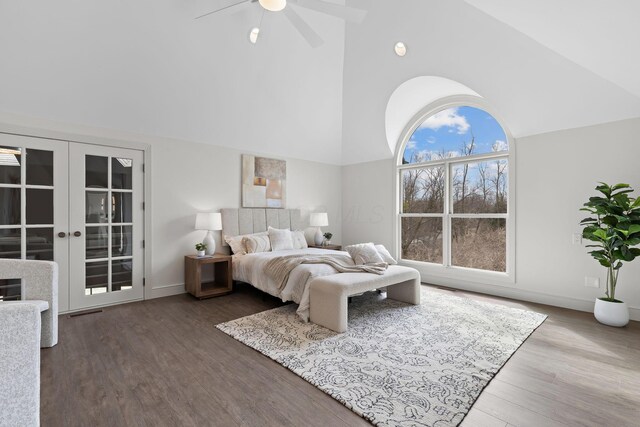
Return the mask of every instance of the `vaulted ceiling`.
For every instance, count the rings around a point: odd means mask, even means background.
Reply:
[[[400,0],[396,1],[348,0],[348,4],[370,11],[362,24],[348,24],[312,11],[297,10],[325,40],[324,46],[312,50],[280,13],[266,13],[259,41],[255,46],[248,42],[248,31],[259,23],[262,15],[257,5],[240,13],[195,21],[194,16],[233,0],[139,0],[135,1],[65,0],[0,0],[0,111],[56,121],[233,147],[244,151],[346,164],[392,157],[385,133],[385,110],[390,96],[401,83],[417,76],[440,76],[459,82],[481,95],[495,108],[516,138],[523,136],[640,116],[640,58],[635,53],[640,45],[640,28],[633,20],[640,15],[640,5],[632,0],[619,0],[615,4],[590,0]],[[402,59],[393,54],[394,43],[401,40],[408,46],[408,54]]]

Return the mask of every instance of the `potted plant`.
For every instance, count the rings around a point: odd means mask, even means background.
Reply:
[[[582,234],[583,238],[596,243],[586,246],[593,249],[588,253],[607,269],[606,296],[597,298],[595,303],[594,314],[598,321],[607,325],[620,327],[626,325],[630,319],[626,304],[616,298],[616,290],[619,272],[625,262],[630,262],[640,255],[640,248],[633,248],[640,243],[640,198],[633,198],[628,195],[634,191],[628,184],[618,184],[611,186],[601,182],[595,189],[603,195],[591,197],[581,210],[588,212],[593,215],[582,220],[580,224],[585,226]]]
[[[197,252],[197,256],[201,257],[205,256],[205,252],[207,248],[207,245],[203,243],[197,243],[195,246],[195,248]]]
[[[331,243],[331,239],[333,235],[331,232],[326,232],[323,234],[325,241],[324,239],[323,246],[326,246],[330,244]]]

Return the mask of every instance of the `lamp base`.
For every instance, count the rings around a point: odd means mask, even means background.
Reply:
[[[316,246],[321,246],[324,240],[324,237],[321,231],[321,229],[322,228],[318,227],[316,233],[314,237],[314,242]]]
[[[213,235],[212,231],[208,231],[202,243],[206,245],[205,255],[212,255],[215,253],[216,245]]]

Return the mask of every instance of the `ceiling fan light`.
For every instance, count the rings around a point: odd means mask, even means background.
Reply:
[[[269,11],[275,12],[283,10],[286,6],[287,3],[286,0],[259,0],[259,4],[265,9]]]
[[[256,27],[251,30],[249,35],[249,39],[252,44],[256,44],[257,41],[259,36],[260,29],[257,27]]]

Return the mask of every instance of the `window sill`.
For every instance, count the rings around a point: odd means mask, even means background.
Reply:
[[[476,284],[506,286],[513,286],[515,283],[515,275],[513,272],[507,273],[487,271],[458,267],[448,267],[416,261],[400,259],[399,264],[414,268],[420,272],[422,281],[427,283],[440,284],[451,286],[450,281],[462,281]]]

